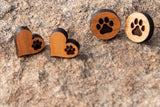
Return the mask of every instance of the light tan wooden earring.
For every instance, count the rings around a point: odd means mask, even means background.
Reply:
[[[152,36],[154,31],[154,24],[152,19],[149,15],[145,13],[141,13],[135,12],[136,13],[132,13],[131,16],[130,14],[126,21],[126,25],[125,30],[126,28],[126,33],[129,39],[134,42],[139,43],[149,40]]]

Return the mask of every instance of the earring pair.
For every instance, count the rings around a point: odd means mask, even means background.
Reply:
[[[118,16],[114,11],[105,9],[101,9],[103,10],[100,10],[93,15],[91,19],[91,30],[96,37],[100,39],[106,40],[107,39],[111,39],[115,37],[118,33],[120,31],[120,27],[121,25],[120,20]],[[135,12],[128,16],[127,21],[126,19],[125,29],[127,37],[132,41],[137,43],[141,43],[148,40],[152,37],[154,30],[154,24],[152,19],[149,15],[145,13],[141,13]]]
[[[92,16],[91,23],[91,30],[96,37],[100,39],[111,39],[113,38],[119,33],[121,24],[120,25],[120,20],[118,16],[115,12],[111,10],[104,9],[97,12]],[[127,37],[134,42],[139,43],[149,40],[152,37],[154,29],[154,24],[152,19],[148,14],[135,12],[130,15],[129,16],[126,21],[126,25],[125,29],[126,31]],[[61,28],[57,28],[59,29],[55,29],[51,35],[50,40],[50,44],[51,56],[55,56],[59,57],[70,58],[74,57],[78,54],[79,50],[80,47],[78,42],[72,39],[68,39],[68,35],[66,31]],[[19,57],[32,54],[38,53],[44,49],[45,45],[45,43],[43,39],[40,35],[36,34],[32,34],[29,28],[25,27],[21,27],[17,29],[15,37],[15,41],[17,50],[17,54]]]
[[[66,31],[64,29],[60,28],[54,30],[50,37],[50,55],[53,56],[59,57],[70,58],[74,57],[78,54],[80,46],[78,42],[76,40],[72,39],[68,39],[68,35]],[[44,49],[45,45],[44,39],[39,35],[37,34],[32,34],[32,33],[28,27],[26,27],[22,26],[17,29],[15,37],[16,48],[17,54],[19,57],[27,55],[35,54],[40,52]]]

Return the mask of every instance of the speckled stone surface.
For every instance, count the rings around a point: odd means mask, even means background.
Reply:
[[[158,28],[160,25],[160,0],[0,0],[0,106],[3,107],[160,107],[160,28]],[[121,20],[121,30],[116,38],[107,41],[100,40],[95,37],[90,30],[90,23],[91,15],[100,9],[112,9],[117,13]],[[138,44],[132,42],[126,37],[125,30],[125,21],[128,15],[135,11],[142,12],[146,12],[152,16],[156,27],[152,39],[146,43]],[[81,46],[79,55],[75,58],[71,59],[66,59],[50,57],[49,38],[53,30],[59,27],[64,28],[69,33],[69,37],[78,40]],[[17,58],[14,40],[14,33],[19,26],[28,26],[33,33],[38,33],[44,38],[46,45],[44,51],[36,55]]]

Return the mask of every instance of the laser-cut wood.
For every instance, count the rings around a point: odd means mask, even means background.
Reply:
[[[21,27],[17,29],[15,37],[16,48],[17,50],[17,54],[19,57],[27,55],[35,54],[43,50],[45,44],[44,41],[41,36],[37,35],[39,34],[34,34],[32,35],[31,31],[26,27]]]
[[[79,43],[76,41],[72,39],[68,39],[68,37],[67,33],[64,29],[58,28],[59,29],[55,29],[52,34],[50,38],[50,42],[51,56],[61,57],[66,58],[72,58],[76,56],[77,56],[77,55],[79,51]]]
[[[119,18],[114,11],[105,9],[101,10],[100,10],[93,15],[91,21],[91,30],[93,33],[97,38],[105,40],[106,39],[111,39],[115,37],[118,33],[120,30],[120,20]]]
[[[149,40],[152,36],[154,31],[154,24],[152,19],[148,14],[144,13],[141,13],[135,12],[130,15],[128,17],[126,21],[126,25],[125,30],[126,28],[126,33],[129,39],[134,42],[139,43]]]

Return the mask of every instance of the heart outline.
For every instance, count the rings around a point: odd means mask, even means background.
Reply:
[[[15,41],[16,48],[16,52],[18,56],[19,57],[26,56],[39,53],[40,52],[44,49],[45,44],[43,39],[40,35],[36,34],[32,34],[31,30],[26,26],[22,26],[20,27],[16,30],[14,39]],[[26,39],[25,41],[23,45],[21,41],[19,44],[20,39],[19,41],[19,38],[23,38],[19,36],[24,36],[26,38],[25,36],[28,34],[30,34],[28,35],[31,36],[31,38],[30,38],[31,40],[27,40],[30,42],[31,44],[29,45],[28,46],[31,46],[25,49],[21,49],[21,47],[27,47],[27,46],[27,43],[25,43],[27,41]],[[41,43],[41,48],[37,49],[38,50],[34,50],[33,46],[32,48],[32,44],[33,42],[37,40],[39,40],[42,44]],[[27,34],[24,34],[26,33],[27,33]],[[28,36],[27,39],[28,38],[29,38]],[[23,39],[22,41],[24,41]]]
[[[78,54],[80,47],[79,43],[75,40],[73,39],[68,39],[68,35],[66,31],[65,30],[61,28],[58,28],[54,30],[53,31],[50,38],[50,42],[51,56],[59,57],[68,58],[72,58],[78,55]],[[75,51],[75,53],[73,52],[74,53],[71,52],[71,54],[66,54],[69,52],[65,52],[67,47],[69,46],[71,51],[71,48],[73,48],[72,52],[73,51]],[[60,42],[57,42],[58,41]]]

